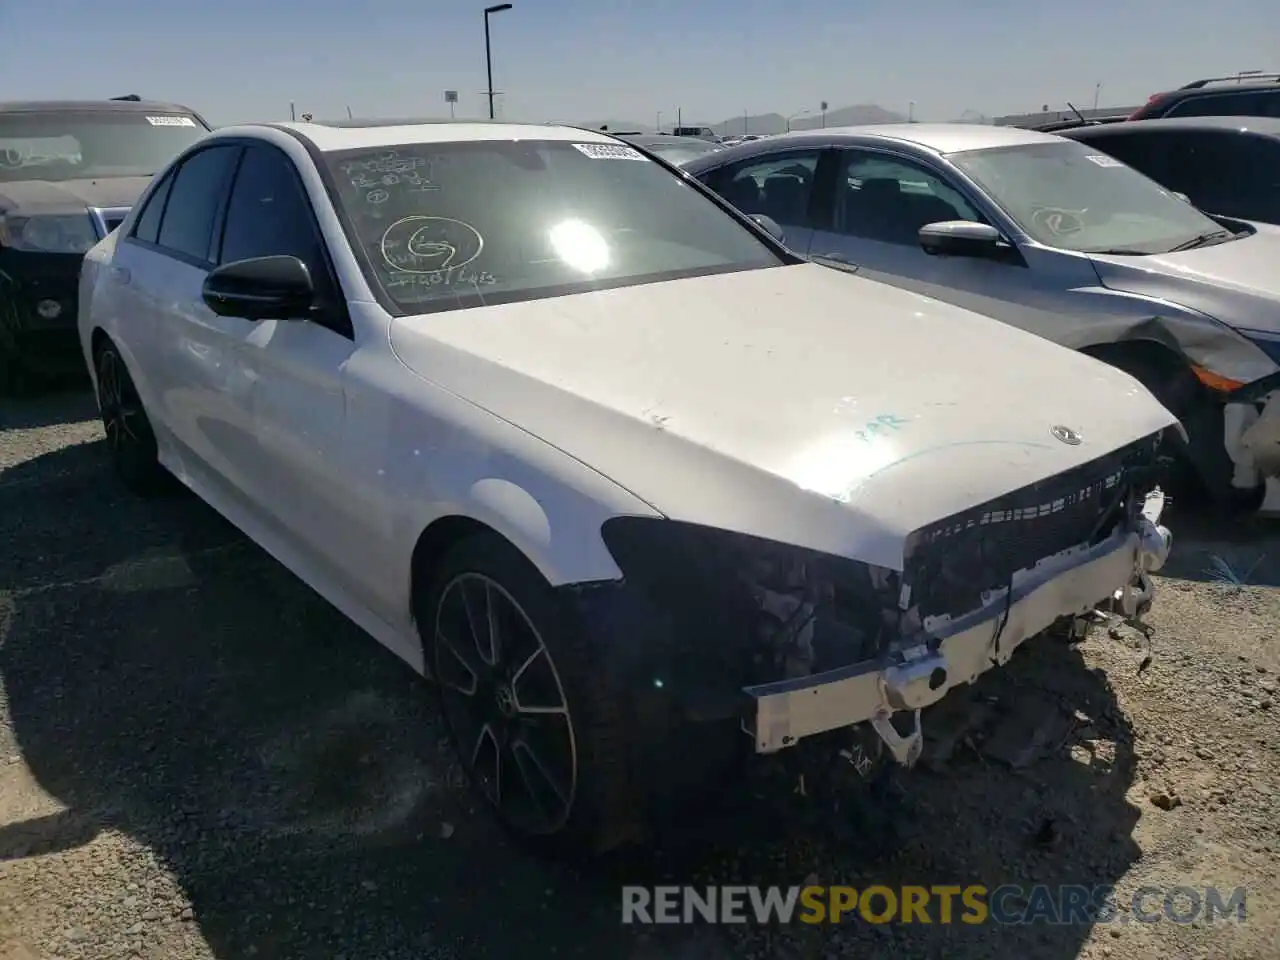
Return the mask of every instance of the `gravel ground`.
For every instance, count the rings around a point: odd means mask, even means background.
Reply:
[[[1144,650],[1135,637],[1099,631],[1080,646],[1041,642],[927,718],[933,738],[929,764],[901,779],[904,837],[892,856],[876,859],[835,842],[819,820],[781,830],[758,812],[700,824],[701,844],[671,838],[582,874],[532,860],[509,848],[468,794],[443,746],[423,683],[190,495],[145,505],[126,496],[108,475],[90,398],[69,393],[0,407],[0,698],[0,958],[357,958],[610,957],[618,960],[934,956],[1274,958],[1280,955],[1280,705],[1280,526],[1260,524],[1212,539],[1183,525],[1154,616],[1154,661],[1140,671]],[[1247,922],[1023,926],[622,927],[618,884],[684,880],[705,883],[1048,883],[1112,884],[1126,894],[1144,885],[1248,888]],[[1213,555],[1229,561],[1243,585],[1215,582]]]

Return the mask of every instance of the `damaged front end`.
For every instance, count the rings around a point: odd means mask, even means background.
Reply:
[[[869,729],[899,763],[911,766],[921,752],[920,712],[956,686],[971,682],[988,669],[1004,664],[1021,643],[1053,627],[1102,609],[1128,619],[1141,617],[1152,601],[1149,573],[1159,569],[1169,553],[1171,535],[1159,522],[1164,497],[1151,491],[1159,436],[1152,437],[916,531],[905,544],[901,572],[728,532],[662,520],[623,517],[606,523],[602,533],[628,584],[636,649],[623,657],[637,670],[653,672],[652,683],[677,700],[694,720],[737,715],[759,754],[775,753],[813,736],[844,728]],[[912,721],[904,734],[890,720],[896,713]]]

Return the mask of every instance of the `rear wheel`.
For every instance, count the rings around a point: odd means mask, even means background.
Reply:
[[[4,344],[0,342],[0,396],[18,397],[27,393],[29,386],[28,372],[20,357]]]
[[[438,685],[443,719],[460,760],[472,782],[509,833],[540,852],[575,855],[600,852],[632,837],[638,798],[629,789],[622,709],[583,630],[551,586],[518,550],[493,533],[468,536],[445,555],[421,606],[424,653]]]
[[[109,340],[103,340],[94,352],[98,401],[109,454],[114,468],[127,487],[136,494],[149,495],[161,490],[168,476],[158,461],[156,440],[135,385],[115,345]]]

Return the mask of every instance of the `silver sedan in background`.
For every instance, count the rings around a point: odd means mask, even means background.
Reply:
[[[694,160],[717,152],[723,149],[719,143],[692,137],[657,134],[650,135],[640,134],[618,134],[620,138],[657,155],[675,166],[683,166]]]
[[[1208,215],[1100,149],[1045,133],[974,124],[894,124],[795,132],[739,145],[689,162],[684,168],[743,211],[772,224],[792,249],[815,260],[972,309],[1093,355],[1131,373],[1181,419],[1190,438],[1178,462],[1219,505],[1236,510],[1280,509],[1280,278],[1280,228]]]

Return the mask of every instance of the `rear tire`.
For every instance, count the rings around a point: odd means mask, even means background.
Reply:
[[[0,396],[13,397],[20,397],[26,395],[29,391],[30,382],[27,370],[20,357],[4,344],[0,344]]]
[[[159,462],[156,439],[143,405],[127,368],[115,345],[108,339],[104,339],[93,353],[97,378],[97,396],[109,453],[115,471],[129,490],[138,495],[150,496],[163,491],[170,477]]]
[[[494,532],[471,535],[451,548],[440,562],[418,610],[425,658],[438,686],[442,717],[463,768],[507,832],[518,842],[538,853],[578,857],[605,852],[638,835],[641,797],[631,786],[623,699],[614,692],[596,650],[572,610],[520,552]]]

